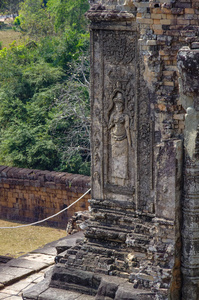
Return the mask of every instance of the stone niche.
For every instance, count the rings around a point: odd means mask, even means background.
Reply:
[[[92,0],[90,9],[87,13],[87,17],[90,21],[91,45],[91,105],[92,127],[91,137],[92,147],[92,198],[90,202],[92,216],[84,240],[60,255],[51,278],[50,287],[77,291],[92,296],[97,300],[107,299],[122,300],[144,300],[148,299],[161,300],[199,300],[199,283],[198,262],[199,256],[198,235],[199,163],[198,103],[199,95],[198,77],[199,55],[198,31],[199,19],[199,5],[195,2],[171,1],[101,0]]]

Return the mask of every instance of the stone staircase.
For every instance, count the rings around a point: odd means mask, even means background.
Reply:
[[[151,232],[153,232],[153,224],[150,220],[146,220],[145,217],[125,215],[125,221],[122,214],[118,212],[114,215],[117,224],[110,224],[110,212],[107,220],[105,214],[102,222],[102,215],[99,223],[95,220],[91,222],[85,234],[86,240],[79,241],[77,244],[69,248],[62,248],[62,253],[59,253],[59,247],[57,247],[58,253],[56,260],[57,264],[54,268],[49,287],[52,288],[76,292],[92,296],[96,299],[116,299],[120,300],[127,299],[155,299],[155,290],[151,291],[150,287],[152,286],[156,272],[151,274],[152,270],[148,269],[144,266],[150,264],[148,260],[149,250],[149,246],[152,240]],[[121,296],[124,294],[125,296],[128,290],[128,298]],[[145,260],[145,265],[143,265],[143,257]],[[166,299],[164,296],[158,299]]]
[[[59,290],[66,299],[68,294],[74,293],[91,297],[96,300],[139,300],[137,299],[146,300],[164,300],[168,299],[167,295],[170,282],[171,271],[166,248],[161,241],[162,233],[158,231],[160,226],[153,220],[154,216],[145,215],[144,213],[136,213],[131,208],[124,210],[121,203],[120,209],[116,208],[111,210],[109,202],[104,208],[101,202],[101,208],[97,207],[93,204],[92,217],[85,233],[84,239],[77,239],[72,242],[68,241],[57,245],[57,255],[55,259],[56,264],[49,279],[48,288],[46,289]],[[30,300],[39,298],[26,298],[24,298]],[[164,229],[166,224],[162,224]],[[41,298],[43,299],[50,300],[47,298]]]

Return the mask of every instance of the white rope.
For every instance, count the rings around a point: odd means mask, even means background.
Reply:
[[[85,192],[82,196],[67,207],[55,214],[42,220],[32,223],[28,224],[21,225],[10,227],[0,227],[0,229],[11,229],[26,227],[35,225],[46,221],[52,218],[53,218],[58,215],[67,210],[80,200],[87,194],[91,191],[91,187],[87,192]]]

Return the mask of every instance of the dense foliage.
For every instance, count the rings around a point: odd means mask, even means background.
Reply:
[[[30,40],[18,47],[14,42],[9,49],[4,48],[0,52],[0,132],[0,163],[13,166],[73,172],[89,174],[90,164],[89,137],[90,127],[88,81],[89,68],[88,59],[89,37],[84,14],[88,7],[87,0],[26,0],[21,3],[21,8],[15,24]]]
[[[22,1],[23,0],[0,0],[0,11],[1,11],[5,13],[5,12],[11,14],[17,14],[19,9],[19,6]]]

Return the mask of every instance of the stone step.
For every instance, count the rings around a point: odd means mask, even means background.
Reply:
[[[126,279],[129,279],[129,273],[126,272],[122,272],[118,270],[117,273],[118,271],[117,275],[118,277]]]
[[[129,283],[127,279],[121,278],[114,276],[103,276],[100,283],[95,300],[109,299],[118,300],[155,300],[155,294],[151,292],[146,290],[134,289],[133,284]]]
[[[142,237],[147,240],[149,237],[150,233],[151,225],[147,224],[147,226],[139,223],[134,222],[132,226],[125,228],[124,228],[121,226],[113,225],[109,225],[108,227],[103,224],[99,224],[96,222],[92,222],[92,224],[88,227],[94,230],[98,230],[106,232],[113,232],[116,234],[129,234]]]
[[[144,234],[143,230],[134,228],[134,231],[129,229],[124,229],[120,227],[116,226],[110,227],[112,226],[106,227],[102,226],[98,225],[99,226],[91,224],[93,225],[89,226],[85,234],[86,237],[92,242],[93,242],[95,238],[104,243],[104,241],[110,242],[114,242],[116,244],[120,245],[121,247],[126,245],[130,239],[136,243],[136,246],[142,247],[145,246],[150,243],[151,238],[152,240],[152,235],[151,237],[149,233],[147,230]],[[135,244],[132,244],[133,248]],[[129,246],[131,246],[132,245],[130,243]]]
[[[12,258],[13,260],[13,257],[5,256],[0,255],[0,264],[5,264],[11,260]]]
[[[109,211],[103,210],[98,210],[98,213],[95,214],[95,221],[92,221],[91,226],[98,226],[103,224],[105,226],[110,228],[113,227],[117,227],[123,230],[127,230],[129,233],[129,229],[132,232],[146,234],[150,234],[150,230],[153,226],[153,224],[144,220],[130,216],[125,215],[127,214],[122,214],[118,212]]]
[[[76,244],[84,240],[84,235],[82,231],[81,231],[71,236],[69,234],[67,237],[60,239],[58,243],[57,242],[56,247],[57,253],[58,255],[67,250],[71,248],[76,246]]]
[[[120,244],[125,243],[126,237],[126,236],[129,231],[124,231],[120,230],[120,231],[113,228],[109,228],[107,231],[107,228],[98,227],[100,226],[93,227],[93,225],[89,227],[88,228],[85,234],[85,237],[91,239],[97,239],[100,241],[111,241],[115,243],[116,245],[117,243]]]
[[[73,248],[69,248],[71,249],[67,250],[67,254],[70,255],[76,255],[78,251],[79,250],[77,250]]]
[[[155,293],[145,290],[135,289],[131,283],[129,283],[127,279],[121,278],[114,276],[100,276],[96,274],[93,274],[93,281],[96,281],[92,287],[86,286],[78,286],[77,282],[73,283],[62,282],[64,286],[52,287],[54,286],[49,286],[50,276],[48,276],[41,282],[31,287],[23,293],[23,299],[26,300],[76,300],[115,300],[155,300],[156,298]],[[89,275],[89,281],[91,278],[90,273]],[[92,288],[95,286],[95,289]]]
[[[114,290],[114,288],[113,284],[109,282],[107,286],[104,282],[100,288],[99,293],[95,296],[90,295],[72,291],[54,288],[51,287],[45,290],[41,293],[39,295],[39,299],[44,300],[96,300],[100,300],[104,299],[109,300],[127,300],[125,299],[132,300],[155,300],[155,296],[151,293],[147,293],[147,292],[142,290],[142,291],[135,289],[132,291],[130,287],[126,286],[125,285],[117,288],[117,284]],[[26,292],[26,297],[22,299],[33,300],[38,300],[37,296],[34,295]]]
[[[68,269],[68,268],[60,264],[59,264],[54,267],[53,272],[50,283],[50,287],[57,288],[65,289],[74,291],[78,291],[78,292],[90,295],[95,295],[99,286],[101,279],[101,277],[91,272],[73,268]]]
[[[36,286],[34,286],[34,287],[26,291],[23,295],[23,299],[26,300],[38,300],[36,299],[45,300],[95,300],[95,296],[92,296],[87,294],[83,294],[76,292],[62,289],[52,288],[47,288],[43,289],[43,291],[39,290],[41,291],[36,290],[39,288]]]
[[[106,243],[104,247],[100,246],[102,245],[91,243],[87,243],[87,245],[83,247],[87,253],[91,253],[96,255],[100,255],[108,257],[112,257],[112,256],[119,259],[124,260],[127,253],[128,252],[123,251],[123,249],[121,248],[115,248],[117,247],[111,248],[110,242],[109,244],[108,242],[108,246],[106,249]]]
[[[45,292],[41,294],[39,299],[46,300],[83,300],[95,300],[95,296],[88,295],[86,294],[82,294],[77,292],[65,290],[53,288],[50,288],[45,291]]]
[[[87,270],[91,272],[95,271],[95,272],[106,275],[111,275],[127,278],[129,277],[130,271],[129,267],[126,265],[124,261],[116,262],[109,264],[103,264],[99,263],[91,266],[92,265],[86,265],[85,260],[84,262],[84,266],[86,266],[86,270]]]
[[[115,260],[115,264],[113,265],[115,265],[115,269],[117,270],[124,271],[128,269],[129,269],[129,268],[126,262],[122,260],[117,260],[119,259]]]
[[[154,299],[154,293],[146,290],[145,291],[134,288],[133,284],[128,282],[128,274],[124,272],[113,271],[113,275],[117,275],[115,276],[110,276],[103,274],[103,270],[95,268],[96,273],[80,270],[74,269],[70,270],[61,266],[56,266],[53,271],[50,283],[49,288],[57,289],[66,290],[65,292],[61,291],[63,295],[70,291],[77,293],[84,294],[95,297],[92,299],[98,300],[102,299],[127,300],[150,300]],[[148,281],[150,278],[142,276],[141,280]],[[41,300],[46,299],[42,297]],[[121,277],[116,276],[118,275]],[[47,299],[50,300],[51,298]]]

